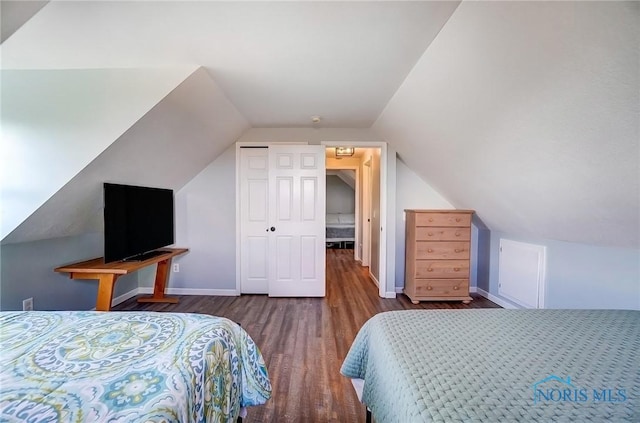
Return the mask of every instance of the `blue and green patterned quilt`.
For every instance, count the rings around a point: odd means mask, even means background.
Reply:
[[[550,422],[619,421],[640,422],[640,311],[608,310],[516,310],[486,309],[482,310],[418,310],[386,312],[374,316],[361,328],[341,368],[341,373],[350,378],[364,379],[362,400],[371,411],[376,423],[399,422]]]
[[[271,386],[263,358],[250,336],[238,325],[227,319],[205,315],[143,312],[30,312],[0,312],[0,422],[230,422],[236,419],[242,408],[265,403],[270,398]]]

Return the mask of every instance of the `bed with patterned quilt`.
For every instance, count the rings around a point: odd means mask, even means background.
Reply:
[[[377,423],[396,422],[531,422],[640,421],[640,310],[518,310],[486,309],[482,310],[412,310],[380,313],[366,322],[357,335],[342,365],[341,373],[349,378],[364,379],[361,398]]]
[[[195,314],[139,312],[0,312],[0,422],[233,422],[247,407],[265,403],[270,397],[271,387],[264,361],[259,350],[248,334],[237,324],[224,318]]]

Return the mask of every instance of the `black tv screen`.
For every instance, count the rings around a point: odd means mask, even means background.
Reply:
[[[136,256],[170,245],[174,243],[174,198],[172,189],[166,189],[104,183],[104,248],[105,262],[110,262],[128,259],[136,259]]]

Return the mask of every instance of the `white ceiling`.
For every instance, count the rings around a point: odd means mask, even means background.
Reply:
[[[370,127],[409,72],[457,7],[458,1],[398,2],[210,2],[155,1],[151,2],[71,1],[51,1],[1,45],[3,69],[73,69],[150,67],[187,64],[203,66],[253,127],[285,127],[310,126],[312,115],[321,115],[323,127]]]

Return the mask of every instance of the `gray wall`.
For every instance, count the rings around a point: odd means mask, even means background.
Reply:
[[[5,244],[0,247],[0,310],[22,310],[22,300],[33,297],[35,310],[89,310],[95,308],[98,282],[89,280],[71,280],[68,275],[56,273],[52,270],[58,266],[102,256],[103,252],[103,234],[89,234],[85,235],[11,244]],[[114,298],[138,287],[137,273],[119,277],[114,294]]]
[[[168,291],[186,294],[234,295],[236,286],[236,198],[235,187],[236,169],[235,144],[232,144],[199,174],[176,193],[176,246],[189,248],[189,253],[174,259],[173,263],[180,264],[180,273],[171,272]],[[237,142],[298,142],[309,141],[316,144],[320,140],[337,140],[344,141],[377,140],[368,129],[360,129],[264,128],[256,128],[246,131]],[[153,272],[146,269],[140,272],[140,287],[145,288],[153,287]]]
[[[326,175],[326,213],[331,214],[338,213],[351,214],[355,213],[355,190],[352,188],[336,175]]]
[[[180,263],[180,272],[171,274],[168,288],[189,290],[182,293],[198,293],[223,294],[235,293],[236,283],[236,227],[235,144],[231,144],[223,153],[192,180],[176,193],[176,245],[191,249],[186,255],[175,258],[173,263]],[[141,286],[153,286],[153,274],[141,281]]]
[[[453,209],[454,207],[445,199],[423,180],[412,170],[408,168],[404,162],[398,159],[396,167],[396,237],[395,252],[396,256],[395,285],[396,289],[404,287],[405,275],[405,215],[404,211],[407,209]],[[472,285],[476,279],[472,277]]]

